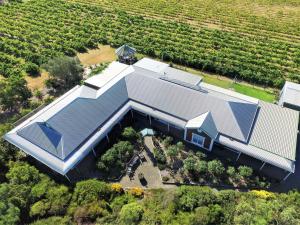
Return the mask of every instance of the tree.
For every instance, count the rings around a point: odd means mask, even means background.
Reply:
[[[155,148],[153,150],[154,156],[158,163],[161,164],[165,164],[166,162],[166,157],[163,151],[159,149]]]
[[[83,73],[83,69],[78,58],[76,57],[74,58],[66,56],[60,56],[50,60],[49,60],[47,64],[43,65],[44,68],[49,72],[50,78],[47,82],[47,85],[57,90],[67,90],[78,84],[82,79]]]
[[[20,211],[17,207],[10,203],[0,202],[0,224],[11,225],[13,225],[18,223],[20,219],[19,217],[20,215]]]
[[[7,110],[11,111],[15,110],[19,108],[23,105],[26,105],[28,100],[31,96],[31,92],[30,91],[27,87],[27,82],[22,76],[14,75],[6,79],[0,79],[0,106],[3,110]]]
[[[131,127],[127,127],[123,130],[122,135],[122,137],[131,142],[132,142],[136,141],[139,137],[138,133]]]
[[[22,162],[14,162],[16,163],[12,163],[11,162],[9,171],[6,175],[6,176],[9,181],[9,183],[14,184],[21,185],[25,184],[31,186],[32,186],[40,181],[41,178],[38,170],[34,167],[29,165],[29,164]]]
[[[191,211],[198,207],[203,206],[207,206],[216,202],[217,197],[216,197],[215,193],[213,193],[212,189],[208,187],[198,187],[186,186],[182,186],[178,188],[178,189],[175,196],[175,203],[178,208],[185,211]]]
[[[137,224],[141,219],[144,211],[142,207],[142,206],[135,202],[131,203],[130,203],[123,206],[120,212],[120,220],[122,224],[131,224],[129,225]]]
[[[38,76],[40,74],[40,70],[39,66],[31,62],[27,62],[25,65],[25,70],[28,74],[29,72],[29,75],[34,76]]]
[[[20,209],[12,203],[11,199],[10,198],[10,189],[9,185],[5,184],[1,184],[0,187],[0,224],[2,224],[13,225],[18,223],[20,219]]]
[[[109,199],[111,194],[111,190],[110,186],[103,182],[95,179],[91,179],[89,180],[81,181],[77,183],[73,193],[72,200],[72,202],[76,204],[77,205],[82,205],[97,201],[101,199]]]
[[[291,206],[286,208],[285,208],[279,213],[279,217],[277,223],[278,224],[285,225],[300,224],[300,221],[299,214],[296,209],[295,207]]]
[[[125,166],[125,162],[131,158],[133,154],[134,150],[134,148],[132,144],[128,141],[121,141],[116,144],[113,145],[113,147],[106,151],[101,157],[97,164],[98,169],[103,170],[103,169],[107,171],[111,167],[113,167],[121,169]]]

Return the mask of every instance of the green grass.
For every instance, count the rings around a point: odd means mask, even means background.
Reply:
[[[207,75],[202,75],[203,77],[203,81],[206,83],[214,85],[220,87],[227,89],[233,88],[232,87],[232,81],[228,80],[225,80],[219,79],[210,75],[209,76]]]
[[[221,79],[216,76],[218,75],[213,75],[201,72],[201,71],[176,65],[175,66],[176,68],[184,70],[193,74],[198,75],[203,77],[203,81],[206,83],[217,86],[222,88],[229,89],[233,90],[239,93],[259,99],[268,102],[273,103],[276,99],[276,94],[274,93],[270,90],[263,89],[259,87],[256,87],[252,85],[246,84],[237,83],[233,83],[233,80],[227,79]]]
[[[260,89],[246,85],[241,84],[237,84],[237,83],[232,85],[233,89],[237,92],[243,94],[268,102],[273,102],[276,100],[276,96],[275,94],[270,92],[271,91],[265,91],[267,90]]]

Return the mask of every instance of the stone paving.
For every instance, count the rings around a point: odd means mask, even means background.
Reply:
[[[145,137],[145,145],[147,146],[148,150],[144,151],[143,154],[145,157],[146,161],[140,164],[136,170],[132,180],[131,181],[127,174],[120,181],[120,182],[125,188],[130,187],[135,187],[154,188],[165,188],[169,186],[170,185],[165,185],[163,184],[161,179],[159,170],[157,166],[155,166],[155,162],[153,160],[152,155],[152,151],[154,147],[153,145],[152,138],[150,137]],[[140,181],[138,177],[138,173],[143,173],[145,178],[147,182],[147,184],[143,186]]]

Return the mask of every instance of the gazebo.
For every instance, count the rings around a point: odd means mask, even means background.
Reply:
[[[119,62],[131,65],[132,64],[136,62],[136,56],[135,58],[136,49],[131,47],[126,44],[118,48],[115,52],[118,57],[119,61]]]

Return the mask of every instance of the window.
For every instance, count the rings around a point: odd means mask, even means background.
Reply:
[[[206,138],[202,136],[194,133],[192,135],[192,143],[193,143],[199,146],[203,147],[205,139]]]

